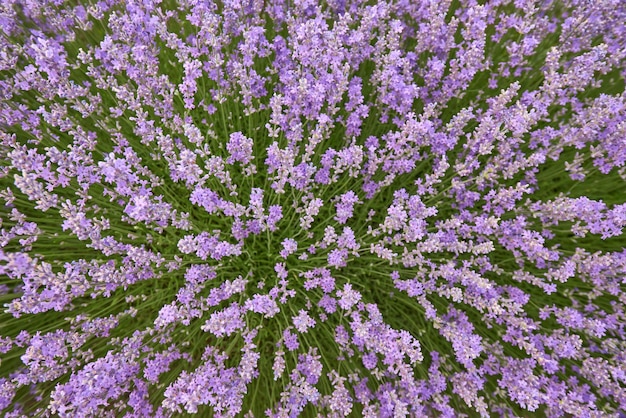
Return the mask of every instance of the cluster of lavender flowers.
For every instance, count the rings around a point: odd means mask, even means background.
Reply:
[[[619,416],[626,408],[626,98],[626,3],[621,0],[386,0],[220,0],[2,0],[0,4],[0,301],[0,415],[7,417],[48,416],[73,417],[267,416],[272,417],[318,416],[413,417],[507,416],[592,417]]]

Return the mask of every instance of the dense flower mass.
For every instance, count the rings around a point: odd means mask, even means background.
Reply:
[[[619,417],[626,408],[626,19],[626,3],[621,0],[366,0],[2,0],[0,4],[0,296],[0,415],[7,417],[53,416],[78,417],[268,416],[443,417],[478,416]]]

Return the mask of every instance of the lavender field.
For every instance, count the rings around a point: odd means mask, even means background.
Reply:
[[[0,416],[5,417],[477,417],[626,417],[626,2],[622,0],[329,0],[0,0]]]

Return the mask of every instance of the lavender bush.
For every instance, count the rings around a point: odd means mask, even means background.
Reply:
[[[446,1],[178,0],[2,0],[0,7],[0,298],[0,414],[7,417],[55,416],[70,417],[270,416],[441,417],[483,416],[616,417],[626,411],[626,165],[626,4],[621,0],[472,0]]]

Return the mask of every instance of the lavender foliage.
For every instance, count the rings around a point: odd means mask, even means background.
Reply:
[[[459,417],[475,416],[620,417],[626,409],[626,93],[626,3],[619,0],[366,1],[362,0],[220,0],[3,0],[0,4],[0,295],[0,414],[7,417],[46,416],[77,417],[269,416]]]

